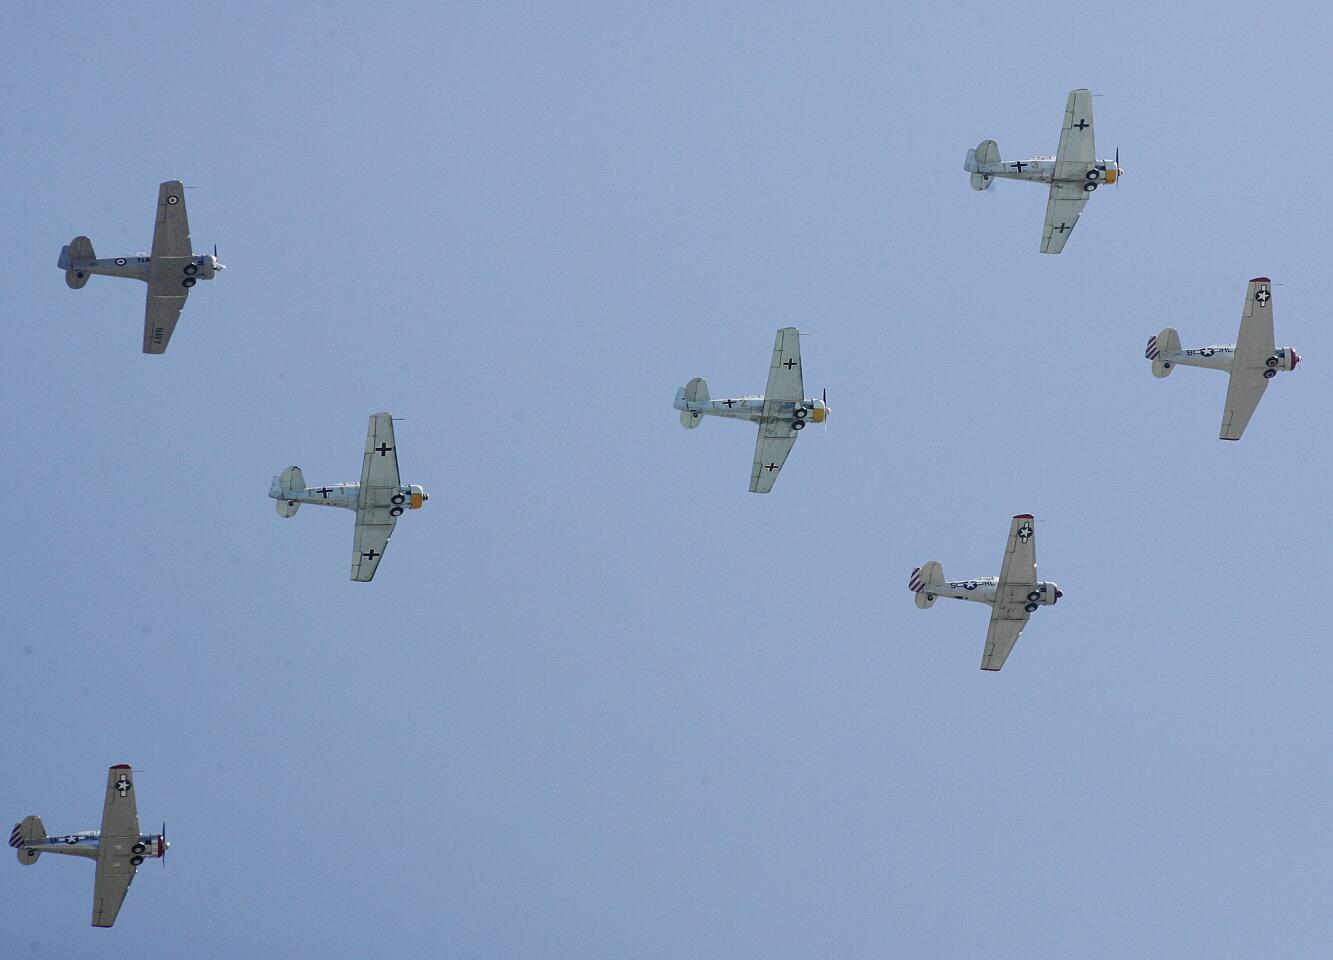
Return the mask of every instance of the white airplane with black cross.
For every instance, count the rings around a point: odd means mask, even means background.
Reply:
[[[945,580],[940,563],[931,561],[914,570],[909,579],[909,589],[914,592],[916,607],[924,609],[931,607],[939,596],[990,604],[992,610],[981,665],[981,670],[1000,671],[1032,613],[1044,605],[1053,605],[1064,595],[1055,583],[1038,580],[1035,557],[1035,521],[1031,513],[1013,516],[999,576],[957,581]]]
[[[408,509],[419,509],[430,498],[421,486],[401,484],[391,413],[383,412],[370,416],[360,483],[343,483],[313,488],[307,485],[299,466],[290,466],[274,477],[268,496],[276,500],[276,513],[285,518],[295,515],[301,504],[341,507],[356,511],[351,580],[363,582],[372,580],[399,517]]]
[[[13,828],[9,842],[16,850],[19,863],[33,865],[43,853],[85,857],[96,861],[92,917],[92,926],[109,928],[113,925],[139,865],[147,858],[162,858],[170,845],[165,836],[165,823],[160,834],[141,834],[136,807],[133,772],[128,763],[109,767],[101,829],[59,836],[48,836],[39,816],[28,816]]]
[[[184,186],[178,179],[160,183],[156,220],[151,252],[105,259],[96,258],[89,237],[79,235],[62,248],[57,265],[65,271],[67,285],[74,289],[82,288],[92,274],[137,279],[148,283],[142,351],[147,354],[161,354],[165,352],[190,290],[201,279],[211,279],[226,267],[218,260],[216,245],[212,255],[195,255],[192,250],[185,203]]]
[[[681,425],[689,429],[697,428],[704,416],[715,416],[757,423],[758,431],[749,490],[754,493],[769,493],[800,432],[809,422],[824,423],[830,410],[825,399],[804,398],[799,331],[794,327],[785,327],[777,332],[765,394],[718,400],[710,399],[706,382],[701,378],[695,378],[678,390],[673,406],[680,411]]]
[[[1047,183],[1050,187],[1041,243],[1041,253],[1057,254],[1062,251],[1088,199],[1101,184],[1115,184],[1123,172],[1118,161],[1118,148],[1114,160],[1097,160],[1095,151],[1091,94],[1088,89],[1076,89],[1069,94],[1057,153],[1053,156],[1038,156],[1026,160],[1002,161],[995,140],[986,140],[966,152],[964,169],[971,174],[971,186],[978,191],[989,189],[997,178]]]
[[[1292,347],[1276,348],[1274,336],[1271,279],[1259,276],[1248,284],[1237,343],[1182,350],[1177,330],[1168,327],[1148,340],[1144,356],[1151,361],[1153,376],[1167,378],[1176,364],[1217,369],[1228,372],[1229,380],[1219,439],[1239,441],[1265,391],[1267,384],[1278,372],[1293,371],[1301,359]]]

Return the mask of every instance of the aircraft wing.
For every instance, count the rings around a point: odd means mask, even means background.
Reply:
[[[396,524],[396,518],[390,513],[392,497],[399,493],[400,479],[391,414],[386,412],[372,415],[369,421],[358,500],[352,571],[352,580],[366,582],[372,579]]]
[[[1079,218],[1089,195],[1083,188],[1081,183],[1056,180],[1051,184],[1043,229],[1041,248],[1042,253],[1057,254],[1062,251],[1068,238]]]
[[[791,430],[785,421],[760,423],[752,470],[752,475],[749,490],[756,493],[767,493],[771,490],[783,465],[796,441],[797,433]]]
[[[165,352],[186,300],[189,291],[173,278],[150,279],[147,297],[144,327],[143,354],[161,354]]]
[[[799,337],[799,330],[794,327],[781,328],[777,333],[765,394],[765,415],[769,414],[769,404],[790,404],[804,400]]]
[[[1220,434],[1220,439],[1233,440],[1240,439],[1267,386],[1263,373],[1267,369],[1265,361],[1276,352],[1271,303],[1271,282],[1266,278],[1255,278],[1249,284],[1230,374]]]
[[[1020,604],[1002,603],[997,601],[993,607],[980,669],[996,672],[1002,668],[1030,616]]]
[[[1024,608],[1028,600],[1027,595],[1037,584],[1035,553],[1035,528],[1033,515],[1016,515],[1012,520],[1000,573],[981,666],[985,670],[1000,670],[1031,615]]]
[[[1055,161],[1054,179],[1082,179],[1089,168],[1096,164],[1091,96],[1089,89],[1078,89],[1070,92]]]
[[[136,871],[130,859],[133,855],[132,847],[139,842],[140,835],[132,771],[129,765],[117,765],[109,769],[99,843],[92,913],[92,926],[109,927],[113,925]]]
[[[160,186],[151,256],[151,261],[144,327],[143,352],[147,354],[163,354],[166,349],[188,295],[188,287],[183,285],[184,268],[193,257],[187,218],[183,184],[177,180],[163,182]]]

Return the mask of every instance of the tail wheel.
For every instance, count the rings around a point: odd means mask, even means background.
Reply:
[[[400,516],[404,512],[404,508],[400,506],[395,506],[390,508],[389,512],[391,516],[396,517]]]
[[[798,431],[804,428],[806,424],[803,420],[799,420],[792,421],[791,428]]]
[[[1041,595],[1038,591],[1035,590],[1028,593],[1027,600],[1035,602],[1039,600]]]
[[[1277,371],[1274,369],[1267,369],[1263,371],[1263,375],[1265,379],[1271,379],[1276,376]]]
[[[192,276],[198,272],[198,266],[192,263],[186,265],[184,268],[184,274]]]
[[[1269,357],[1265,362],[1267,367],[1273,368],[1277,367],[1279,363],[1279,358],[1275,357]]]
[[[132,847],[132,852],[135,854],[143,854],[146,850],[145,844],[141,843],[135,843]]]
[[[183,286],[187,288],[194,286],[197,282],[196,278],[187,276],[182,282]]]
[[[1026,612],[1030,613],[1036,611],[1038,608],[1038,604],[1029,602],[1031,603],[1026,604],[1024,608]]]
[[[136,855],[132,856],[130,861],[132,865],[137,866],[142,864],[144,859],[142,856]]]

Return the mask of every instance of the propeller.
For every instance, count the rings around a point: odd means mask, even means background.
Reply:
[[[828,425],[827,414],[828,414],[827,393],[827,389],[823,387],[821,397],[825,407],[825,417],[823,425],[824,431],[826,434]]]
[[[161,851],[160,859],[162,860],[162,866],[165,870],[165,854],[168,847],[165,831],[165,821],[163,821],[160,835]]]
[[[1123,171],[1120,165],[1119,156],[1119,149],[1117,145],[1115,152],[1115,158],[1114,158],[1117,171],[1117,179],[1116,184],[1118,190],[1119,187],[1119,180]]]

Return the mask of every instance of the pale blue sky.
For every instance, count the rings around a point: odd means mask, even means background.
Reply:
[[[1327,41],[1333,18],[1325,6],[1227,4],[973,5],[349,4],[8,5],[0,18],[4,190],[0,200],[8,509],[4,811],[63,831],[97,827],[106,766],[133,763],[145,829],[168,820],[170,867],[141,870],[113,931],[89,928],[92,866],[58,858],[0,868],[5,956],[106,958],[623,957],[1317,957],[1333,938],[1327,656],[1329,410]],[[144,287],[101,277],[71,292],[54,265],[61,244],[83,232],[102,256],[148,249],[158,181],[183,178],[196,248],[218,243],[228,272],[195,289],[165,358],[140,355]],[[368,413],[394,412],[404,481],[425,484],[433,499],[400,525],[374,584],[350,583],[351,515],[311,510],[281,521],[265,495],[272,475],[295,462],[312,483],[356,480]],[[1044,190],[1011,182],[977,195],[960,167],[967,147],[992,136],[1006,158],[1054,152],[1067,90],[1093,88],[1100,155],[1122,148],[1123,185],[1096,194],[1062,256],[1038,255]],[[670,400],[690,376],[705,375],[715,396],[762,391],[774,330],[800,326],[809,391],[827,387],[834,414],[798,444],[772,496],[746,493],[754,430],[719,420],[681,431]],[[1274,383],[1240,444],[1216,440],[1226,378],[1195,369],[1156,382],[1141,354],[1146,337],[1171,324],[1189,345],[1233,340],[1248,277],[1272,276],[1277,337],[1307,360]],[[958,577],[996,574],[1010,515],[1037,515],[1040,572],[1067,592],[1059,607],[1039,611],[1001,675],[978,671],[986,611],[960,603],[914,608],[907,574],[930,558]]]

